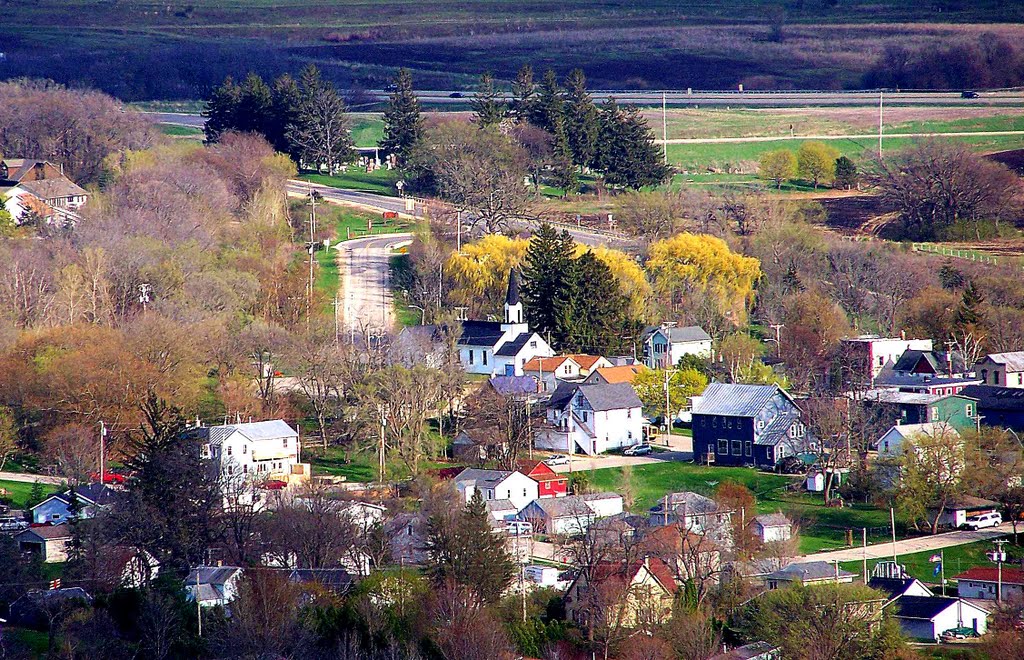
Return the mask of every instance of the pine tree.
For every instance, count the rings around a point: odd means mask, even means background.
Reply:
[[[603,104],[599,116],[600,123],[598,165],[609,184],[636,189],[646,186],[655,186],[665,181],[671,174],[670,168],[663,164],[661,152],[654,143],[654,137],[645,120],[641,117],[637,108],[632,106],[622,108],[612,99]]]
[[[423,131],[423,123],[419,102],[414,93],[411,75],[407,69],[401,68],[395,79],[396,88],[389,100],[387,108],[384,113],[384,136],[379,145],[386,155],[395,154],[399,162],[403,164],[408,161],[414,146],[421,138]]]
[[[267,135],[267,130],[272,118],[272,95],[269,87],[260,76],[254,73],[250,73],[243,82],[240,88],[240,95],[236,120],[235,130],[263,135]]]
[[[543,335],[551,334],[553,339],[556,333],[561,334],[567,318],[565,313],[569,302],[569,291],[575,246],[573,239],[565,230],[561,233],[544,223],[533,235],[525,257],[522,273],[522,293],[527,319],[532,328]]]
[[[553,136],[551,167],[552,167],[552,186],[563,189],[566,196],[577,192],[579,185],[576,167],[573,162],[573,157],[572,153],[561,116],[555,116],[555,124]]]
[[[974,332],[983,320],[983,313],[980,306],[984,301],[984,297],[971,280],[967,285],[962,294],[961,300],[953,319],[953,327],[959,332]]]
[[[512,117],[521,122],[529,122],[533,114],[533,106],[536,100],[536,87],[533,77],[532,67],[527,64],[521,67],[512,86],[512,102],[510,110]]]
[[[297,116],[288,133],[289,142],[302,163],[317,170],[323,165],[327,166],[329,174],[333,175],[337,165],[351,160],[355,157],[346,106],[343,99],[334,86],[321,78],[319,71],[312,67],[303,72],[299,87],[300,99]]]
[[[554,134],[563,115],[563,102],[561,89],[558,83],[556,73],[549,68],[545,73],[534,103],[532,104],[529,121],[534,125]]]
[[[477,91],[471,103],[474,114],[473,121],[481,127],[495,126],[500,124],[505,118],[507,109],[505,104],[495,87],[493,79],[490,73],[485,73],[481,76]]]
[[[224,132],[236,129],[241,95],[241,89],[234,81],[232,77],[228,76],[221,85],[214,89],[201,114],[206,120],[204,127],[205,140],[209,144],[216,143]]]
[[[590,167],[593,163],[596,151],[598,131],[598,111],[586,87],[586,79],[581,69],[574,69],[566,80],[566,87],[564,104],[565,128],[575,164],[581,167]]]
[[[299,156],[288,138],[288,132],[291,126],[297,122],[301,100],[300,88],[296,80],[288,74],[284,74],[275,80],[272,90],[272,105],[271,118],[266,128],[266,137],[277,151],[289,154],[294,160],[299,161]]]
[[[478,490],[463,510],[456,512],[442,511],[428,517],[426,547],[428,558],[427,573],[434,582],[440,584],[452,581],[475,590],[478,596],[486,603],[496,603],[512,580],[515,573],[514,564],[505,549],[503,537],[493,533],[488,510]]]
[[[562,350],[592,352],[596,354],[612,354],[621,347],[624,328],[629,324],[626,298],[623,294],[616,278],[607,265],[596,257],[593,252],[587,251],[573,261],[569,291],[570,310],[567,321],[571,324],[561,330]]]

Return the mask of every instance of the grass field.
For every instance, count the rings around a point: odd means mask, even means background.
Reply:
[[[300,179],[335,187],[351,189],[386,195],[396,195],[395,183],[401,178],[397,171],[383,169],[379,169],[371,173],[366,173],[363,168],[350,167],[348,172],[336,174],[335,176],[307,173],[300,175]]]
[[[976,566],[995,566],[984,554],[994,549],[994,545],[989,542],[979,542],[946,548],[942,552],[945,563],[945,578],[949,580],[964,571]],[[936,564],[928,560],[940,552],[934,551],[897,555],[898,563],[905,565],[908,573],[926,583],[935,584],[940,583],[940,576],[935,574]],[[1008,544],[1003,547],[1007,551],[1009,561],[1014,562],[1024,557],[1024,548]],[[860,574],[863,570],[863,561],[840,563],[843,569]],[[867,560],[869,574],[877,563],[884,560]]]
[[[800,550],[805,553],[846,547],[846,530],[853,530],[856,543],[861,537],[861,529],[869,529],[869,542],[881,542],[888,538],[889,513],[868,505],[855,504],[842,509],[825,507],[821,498],[804,493],[788,492],[785,487],[793,481],[792,477],[759,472],[748,468],[706,467],[684,462],[664,462],[633,467],[633,484],[635,500],[632,510],[639,512],[647,510],[668,492],[692,491],[711,496],[718,484],[724,481],[733,481],[747,486],[757,497],[757,508],[760,513],[783,512],[800,525]],[[589,480],[596,489],[618,491],[621,485],[621,468],[594,469]],[[899,537],[905,532],[898,523],[897,530]]]
[[[356,147],[373,147],[377,145],[383,137],[384,124],[381,115],[374,113],[352,113],[352,119],[351,132],[354,143]]]
[[[34,484],[28,483],[0,480],[0,488],[6,491],[10,494],[5,496],[10,502],[13,508],[23,508],[30,495]],[[43,490],[47,495],[57,491],[59,487],[43,484]]]
[[[204,137],[204,133],[202,129],[186,126],[163,124],[159,124],[159,131],[164,135],[177,138],[202,140]]]

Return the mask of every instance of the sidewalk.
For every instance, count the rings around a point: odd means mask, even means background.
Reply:
[[[929,536],[900,540],[895,543],[895,555],[901,555],[931,551],[954,546],[995,539],[1012,533],[1012,524],[1004,523],[998,527],[975,531],[960,530]],[[847,549],[815,553],[801,557],[799,561],[821,561],[832,562],[861,561],[865,556],[869,559],[891,558],[894,553],[894,544],[889,542],[870,545],[865,548],[855,547]]]
[[[0,472],[0,481],[9,481],[25,483],[34,483],[38,482],[50,485],[61,485],[65,482],[64,478],[43,475],[7,472]]]

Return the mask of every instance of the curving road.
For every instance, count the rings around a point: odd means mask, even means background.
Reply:
[[[390,285],[389,258],[395,248],[407,243],[413,238],[411,233],[397,233],[362,238],[343,242],[333,249],[339,250],[338,261],[340,266],[341,310],[342,327],[346,333],[370,336],[390,331],[395,324],[393,298]]]

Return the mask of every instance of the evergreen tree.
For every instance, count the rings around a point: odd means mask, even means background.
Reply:
[[[596,354],[612,354],[620,348],[624,331],[628,325],[627,302],[614,275],[606,264],[597,258],[592,251],[588,251],[573,261],[569,291],[569,312],[566,316],[566,327],[560,329],[561,349],[570,351],[589,352]]]
[[[463,510],[455,513],[444,511],[436,513],[428,518],[426,543],[428,558],[427,573],[438,584],[453,581],[475,590],[480,598],[487,603],[497,603],[515,575],[514,564],[505,549],[503,536],[496,535],[492,530],[489,513],[478,490]]]
[[[609,184],[636,189],[646,186],[658,185],[670,176],[672,170],[662,163],[662,154],[654,142],[654,137],[645,120],[641,117],[637,108],[632,106],[620,107],[613,99],[609,99],[601,108],[599,115],[600,131],[597,164]]]
[[[299,161],[299,155],[288,138],[288,132],[291,126],[297,122],[302,97],[298,83],[292,76],[285,74],[275,80],[272,90],[272,107],[271,118],[266,128],[266,138],[274,147],[277,151],[291,155],[294,160]]]
[[[419,101],[414,94],[411,75],[407,69],[401,68],[395,79],[396,88],[389,100],[387,108],[384,113],[384,136],[379,145],[386,154],[395,154],[402,165],[407,162],[414,146],[422,136],[423,126]]]
[[[512,116],[520,122],[529,122],[533,114],[533,106],[536,100],[536,87],[533,77],[532,67],[527,64],[521,67],[512,85],[512,102],[510,110]]]
[[[315,67],[310,67],[303,73],[299,87],[299,105],[296,119],[288,131],[288,139],[294,151],[299,155],[301,163],[318,170],[322,165],[326,165],[329,174],[333,175],[338,165],[351,160],[355,157],[346,106],[342,97],[331,83],[324,81]]]
[[[241,96],[241,89],[229,75],[221,85],[214,90],[201,115],[206,119],[204,127],[205,140],[209,144],[216,143],[225,131],[236,130]]]
[[[531,105],[529,119],[530,123],[543,129],[554,135],[557,129],[563,114],[563,103],[562,94],[554,70],[548,69],[545,74],[536,96],[535,102]]]
[[[240,88],[240,96],[234,129],[241,132],[255,133],[265,136],[272,117],[272,95],[269,87],[260,76],[254,73],[250,73],[243,82]]]
[[[592,165],[596,151],[598,131],[598,111],[586,87],[586,79],[581,69],[574,69],[566,80],[566,87],[564,104],[565,128],[573,158],[573,162],[580,167],[588,167]]]
[[[853,160],[845,156],[839,156],[835,162],[835,167],[834,186],[841,188],[850,189],[857,184],[858,174],[857,167]]]
[[[570,235],[564,230],[560,233],[549,225],[543,224],[533,235],[526,253],[522,273],[522,296],[528,322],[533,329],[543,335],[561,336],[567,317],[566,313],[569,309],[570,291],[575,244]]]
[[[961,300],[953,319],[953,326],[957,332],[974,332],[983,321],[983,313],[980,306],[984,301],[984,297],[971,280],[967,285],[962,294]]]
[[[562,188],[566,196],[577,192],[579,184],[576,168],[573,161],[573,156],[561,116],[555,116],[555,126],[553,136],[551,167],[552,167],[552,185],[558,188]]]
[[[187,425],[180,411],[151,393],[143,406],[144,423],[141,431],[129,434],[126,467],[134,474],[111,512],[118,542],[147,550],[159,560],[162,571],[183,573],[190,566],[203,560],[208,544],[217,536],[215,522],[222,498],[218,485],[219,477],[208,462],[201,460],[198,439],[186,434]]]
[[[500,124],[505,119],[507,107],[495,87],[493,79],[490,73],[485,73],[481,76],[477,91],[471,103],[474,114],[473,120],[481,127],[495,126]]]

